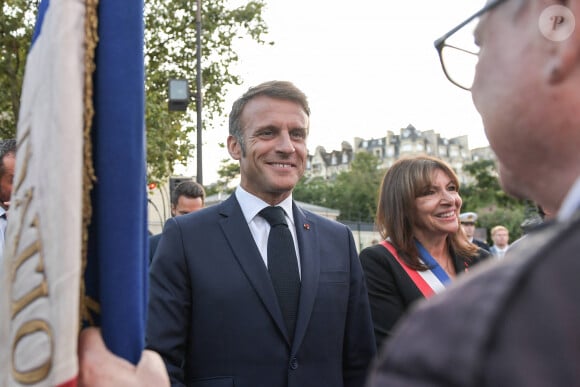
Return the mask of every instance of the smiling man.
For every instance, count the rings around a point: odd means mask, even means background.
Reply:
[[[580,270],[580,177],[580,29],[576,20],[580,14],[580,0],[561,1],[541,0],[497,0],[488,2],[485,7],[436,42],[446,76],[455,84],[472,92],[473,100],[483,120],[487,137],[500,163],[500,180],[505,191],[515,196],[533,200],[558,213],[558,221],[534,233],[508,251],[506,259],[486,266],[484,270],[475,270],[467,280],[422,304],[402,322],[382,352],[369,380],[369,386],[442,386],[580,386],[580,311],[578,274]],[[466,25],[480,16],[474,37],[479,49],[474,81],[457,77],[446,53],[450,50],[469,55],[468,51],[447,42]]]
[[[164,360],[173,386],[236,387],[278,387],[363,386],[368,366],[375,353],[374,337],[365,285],[352,234],[346,226],[316,215],[298,207],[292,198],[292,191],[306,169],[310,110],[305,95],[290,82],[271,81],[252,88],[234,103],[230,116],[230,133],[227,139],[229,154],[240,163],[241,181],[235,192],[225,202],[185,216],[172,218],[167,223],[150,272],[150,299],[147,329],[147,347],[158,352]]]

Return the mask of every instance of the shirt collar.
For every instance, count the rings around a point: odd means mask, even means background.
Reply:
[[[246,222],[250,223],[254,218],[262,209],[270,205],[261,199],[245,190],[240,185],[236,189],[235,194],[244,215]],[[294,223],[292,205],[292,193],[289,196],[277,205],[283,208],[293,225]]]
[[[557,216],[559,221],[564,221],[570,219],[576,210],[580,208],[580,176],[569,191],[564,200],[561,206]]]

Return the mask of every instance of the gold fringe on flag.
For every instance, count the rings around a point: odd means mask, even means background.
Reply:
[[[100,307],[98,303],[85,295],[85,288],[84,275],[87,263],[88,243],[88,229],[91,221],[92,213],[91,199],[90,196],[96,178],[93,163],[93,159],[91,135],[92,122],[94,114],[93,95],[93,74],[96,68],[95,59],[95,53],[98,41],[98,16],[97,12],[98,0],[85,0],[85,40],[84,107],[84,156],[83,179],[82,240],[82,257],[80,291],[80,320],[88,322],[90,325],[94,325],[90,311],[100,313]]]

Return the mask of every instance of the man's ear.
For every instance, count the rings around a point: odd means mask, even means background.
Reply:
[[[554,33],[551,39],[547,35],[545,38],[551,40],[552,49],[549,50],[549,58],[546,64],[546,72],[549,83],[555,85],[569,78],[574,72],[579,70],[580,60],[580,18],[580,0],[562,0],[554,2],[562,8],[563,12],[551,14],[546,12],[540,17],[548,17],[552,22],[552,26]],[[566,34],[566,30],[571,31],[569,36],[560,38],[559,34]],[[557,31],[561,28],[561,32]]]
[[[234,160],[240,160],[242,157],[242,153],[241,144],[240,144],[235,136],[229,135],[227,139],[227,148],[230,155]]]

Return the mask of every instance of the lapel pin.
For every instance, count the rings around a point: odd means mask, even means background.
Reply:
[[[303,226],[305,230],[309,230],[310,229],[310,225],[308,223],[304,223]]]

